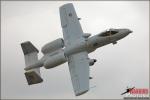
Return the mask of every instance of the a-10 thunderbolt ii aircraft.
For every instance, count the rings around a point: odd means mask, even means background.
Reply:
[[[24,54],[26,67],[25,70],[26,70],[25,74],[28,84],[30,85],[39,83],[43,81],[40,74],[40,67],[44,66],[47,69],[53,68],[57,66],[66,62],[68,62],[69,69],[71,77],[73,87],[75,95],[78,96],[85,93],[89,90],[89,79],[92,79],[89,75],[89,66],[93,66],[96,61],[96,59],[89,59],[88,54],[94,51],[98,48],[111,43],[116,44],[118,40],[119,40],[125,37],[130,33],[132,32],[131,30],[127,29],[110,29],[102,32],[94,36],[89,36],[92,34],[87,33],[83,33],[81,26],[79,22],[80,18],[77,17],[73,4],[69,3],[63,5],[59,8],[60,14],[61,23],[63,34],[64,39],[60,38],[53,41],[49,43],[42,47],[42,50],[41,50],[44,55],[41,59],[38,60],[38,56],[37,55],[39,51],[32,45],[29,41],[21,43],[21,46]]]

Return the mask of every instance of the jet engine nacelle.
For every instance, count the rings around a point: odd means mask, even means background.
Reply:
[[[62,38],[58,38],[60,39],[57,39],[49,43],[48,43],[42,47],[42,50],[41,50],[43,54],[51,53],[52,52],[59,49],[64,47],[64,42]]]
[[[57,66],[66,62],[67,60],[65,56],[64,57],[64,52],[60,53],[58,53],[58,54],[50,57],[44,62],[44,66],[46,69],[53,68]]]
[[[89,59],[89,66],[95,65],[93,64],[98,60],[94,59]]]

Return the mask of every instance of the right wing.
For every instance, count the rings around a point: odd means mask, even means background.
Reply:
[[[77,53],[72,55],[68,57],[68,61],[69,69],[70,73],[73,86],[74,90],[76,96],[78,96],[85,93],[89,90],[89,66],[88,57],[88,53],[86,52],[79,52],[81,53]]]

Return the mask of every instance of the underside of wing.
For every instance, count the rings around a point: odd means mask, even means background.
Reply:
[[[79,52],[81,53],[74,54],[68,57],[68,61],[69,69],[70,73],[73,86],[74,90],[76,96],[78,96],[85,93],[89,90],[89,67],[88,56],[87,52]]]
[[[78,53],[68,53],[67,51],[71,50],[73,51],[75,49],[68,49],[71,48],[76,47],[76,45],[80,45],[84,43],[85,40],[83,36],[83,32],[77,16],[75,10],[73,6],[73,4],[69,3],[70,4],[66,4],[60,7],[60,14],[61,24],[63,32],[64,41],[65,45],[65,50],[67,55],[69,68],[71,76],[71,78],[75,94],[77,96],[87,92],[89,89],[89,66],[88,53],[85,51],[84,50]]]
[[[73,44],[74,42],[78,40],[82,41],[84,40],[83,36],[83,32],[77,16],[75,10],[73,6],[73,4],[69,3],[70,4],[66,4],[62,6],[61,6],[59,10],[60,10],[60,14],[61,24],[63,32],[63,34],[65,45],[66,47]]]

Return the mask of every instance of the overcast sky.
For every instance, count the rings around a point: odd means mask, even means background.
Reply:
[[[50,1],[2,1],[1,6],[1,73],[1,93],[3,99],[26,99],[30,98],[39,99],[44,99],[81,98],[107,99],[110,98],[124,98],[120,94],[125,91],[126,87],[130,87],[134,86],[137,88],[149,88],[149,1],[93,1],[84,1],[72,2],[74,4],[78,17],[82,18],[80,22],[85,33],[90,33],[93,35],[97,34],[106,29],[111,28],[130,28],[134,32],[121,40],[115,45],[110,44],[106,46],[100,48],[94,52],[90,54],[90,58],[94,58],[98,60],[94,66],[90,67],[90,73],[93,78],[90,82],[90,91],[85,94],[75,98],[74,94],[67,62],[64,64],[52,69],[48,70],[41,68],[41,74],[44,81],[40,84],[28,86],[24,75],[24,66],[25,68],[24,57],[21,47],[20,48],[20,43],[26,41],[30,41],[40,50],[43,45],[58,38],[63,37],[61,26],[60,24],[59,7],[64,4],[71,2]],[[40,58],[44,55],[40,51],[39,58]]]

